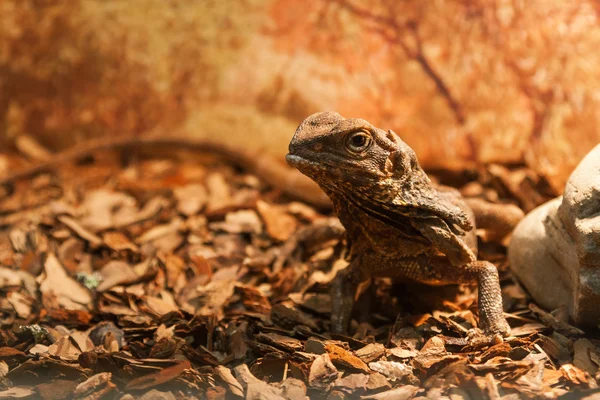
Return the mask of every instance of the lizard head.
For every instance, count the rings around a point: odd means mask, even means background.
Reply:
[[[421,169],[414,151],[407,145],[391,130],[385,131],[375,127],[363,119],[345,118],[334,112],[320,112],[312,115],[305,119],[296,130],[289,146],[289,153],[286,158],[287,162],[324,187],[336,186],[340,191],[340,185],[350,185],[354,188],[365,186],[392,178],[397,181],[405,178],[429,180]]]
[[[451,225],[455,224],[465,229],[471,228],[467,215],[456,206],[441,197],[419,164],[415,152],[391,130],[385,131],[375,127],[363,119],[345,118],[334,112],[320,112],[307,117],[298,127],[289,145],[289,152],[286,158],[287,162],[315,181],[332,198],[342,198],[374,216],[392,223],[400,216],[412,218],[442,218]]]

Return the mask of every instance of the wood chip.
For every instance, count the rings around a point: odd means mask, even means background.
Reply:
[[[326,344],[325,349],[329,355],[331,360],[333,364],[340,368],[353,370],[368,373],[370,372],[369,367],[360,358],[356,356],[351,352],[346,350],[339,346],[332,344]]]
[[[127,390],[138,390],[147,389],[164,383],[172,380],[178,377],[186,370],[191,368],[189,361],[183,361],[173,366],[165,368],[158,372],[146,375],[142,377],[133,380],[128,383],[126,387]]]
[[[331,386],[339,376],[339,373],[331,361],[329,354],[326,353],[319,356],[312,362],[308,378],[308,383],[310,387],[317,389],[325,390]]]

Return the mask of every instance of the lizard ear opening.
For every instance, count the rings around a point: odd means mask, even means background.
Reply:
[[[406,154],[407,147],[401,140],[396,133],[391,130],[388,130],[387,135],[387,139],[392,143],[389,149],[391,150],[385,164],[385,171],[389,176],[394,175],[403,175],[411,169],[412,162],[411,159],[411,154]]]
[[[403,154],[399,151],[392,151],[386,160],[384,169],[386,174],[389,176],[399,173],[404,173],[403,158]]]

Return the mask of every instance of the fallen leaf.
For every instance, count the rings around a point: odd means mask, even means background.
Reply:
[[[103,242],[101,238],[97,235],[83,226],[82,224],[73,218],[65,215],[57,217],[59,221],[75,232],[80,238],[96,246],[100,246]]]
[[[126,390],[141,390],[150,388],[159,385],[177,378],[186,370],[191,368],[189,361],[183,361],[173,366],[165,368],[158,372],[146,375],[131,381],[126,385]]]
[[[190,184],[185,186],[176,188],[173,191],[174,195],[177,200],[177,210],[182,214],[188,216],[196,215],[204,207],[208,201],[208,193],[205,187],[199,184]]]
[[[92,303],[92,297],[89,291],[79,283],[70,277],[69,277],[57,258],[53,253],[49,253],[45,262],[44,267],[45,276],[40,283],[40,291],[45,298],[52,296],[56,296],[58,303],[63,307],[67,309],[84,310]]]
[[[289,239],[292,234],[296,231],[298,224],[296,219],[287,213],[285,207],[277,206],[272,205],[261,200],[257,201],[257,210],[265,224],[267,232],[274,240],[283,242]]]
[[[98,272],[102,279],[100,283],[96,288],[96,292],[103,292],[119,285],[132,283],[138,280],[139,277],[128,263],[121,261],[114,260],[109,262]]]

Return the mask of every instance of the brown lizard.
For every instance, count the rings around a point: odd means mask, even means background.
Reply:
[[[93,139],[74,146],[64,151],[52,155],[50,159],[7,175],[0,177],[0,186],[13,183],[18,180],[31,178],[40,173],[54,170],[62,163],[76,160],[91,156],[103,150],[131,150],[137,147],[146,148],[174,148],[215,154],[228,161],[254,174],[272,186],[281,190],[292,197],[303,201],[322,209],[331,209],[331,203],[329,199],[314,182],[297,171],[270,157],[246,150],[242,147],[233,147],[217,141],[187,137],[124,136],[126,137]]]
[[[477,245],[474,214],[455,189],[434,185],[419,165],[415,152],[393,132],[379,129],[362,119],[347,119],[334,112],[324,112],[310,115],[298,127],[289,146],[288,163],[315,181],[332,200],[334,209],[346,231],[349,265],[338,273],[332,284],[332,330],[339,333],[347,331],[358,285],[370,278],[380,276],[407,279],[434,285],[478,283],[478,295],[480,324],[486,334],[510,335],[510,328],[503,315],[501,291],[496,267],[490,262],[476,260]]]

